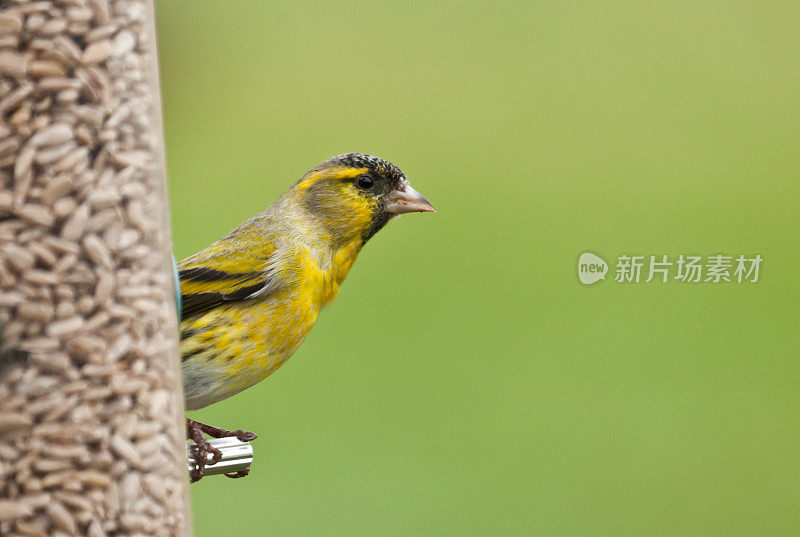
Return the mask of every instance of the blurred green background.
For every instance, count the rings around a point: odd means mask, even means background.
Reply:
[[[434,215],[410,215],[392,223],[365,248],[342,290],[295,356],[265,383],[192,416],[209,423],[258,431],[255,467],[247,480],[207,479],[191,488],[196,536],[245,535],[329,536],[522,535],[674,536],[797,535],[800,527],[799,267],[800,5],[793,2],[520,2],[279,3],[256,1],[159,1],[157,10],[173,232],[178,259],[199,250],[269,204],[300,175],[330,155],[353,151],[377,154],[399,165],[439,211]],[[577,281],[577,257],[587,249],[600,254],[613,266],[616,255],[759,254],[765,258],[756,284],[615,283],[612,278],[587,287]]]

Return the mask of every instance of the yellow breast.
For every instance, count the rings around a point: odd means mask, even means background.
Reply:
[[[322,262],[307,249],[300,252],[297,259],[300,270],[299,279],[303,289],[302,294],[308,297],[312,304],[318,308],[324,307],[338,295],[339,288],[353,264],[363,244],[359,240],[350,243],[339,249],[328,259]]]
[[[190,335],[181,341],[182,354],[189,357],[182,363],[187,394],[187,407],[201,407],[234,394],[266,378],[286,361],[297,349],[311,329],[321,309],[337,296],[340,287],[361,248],[360,241],[344,247],[326,259],[321,260],[306,248],[299,247],[286,262],[280,276],[286,282],[277,291],[263,298],[239,301],[215,308],[198,317],[182,321],[182,330]],[[190,384],[204,385],[201,402],[193,405]]]

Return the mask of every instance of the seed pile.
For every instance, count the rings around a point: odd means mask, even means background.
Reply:
[[[186,467],[172,278],[167,268],[170,247],[167,228],[151,0],[0,0],[0,324],[0,536],[39,536],[186,535]]]

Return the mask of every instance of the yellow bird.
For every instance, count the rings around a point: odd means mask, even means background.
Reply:
[[[434,211],[432,205],[410,186],[408,179],[398,167],[377,157],[352,153],[332,157],[309,171],[264,211],[248,220],[219,240],[178,264],[182,296],[181,349],[186,408],[193,411],[227,398],[263,380],[283,364],[295,351],[312,328],[322,308],[337,296],[339,288],[364,244],[392,218],[403,213]],[[236,436],[243,440],[253,439],[256,435],[242,430],[229,431],[187,419],[187,436],[197,443],[194,457],[198,465],[192,481],[202,478],[207,454],[216,462],[222,454],[209,444],[203,433],[216,437]]]

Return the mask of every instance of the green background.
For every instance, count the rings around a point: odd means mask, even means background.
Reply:
[[[762,536],[797,535],[800,530],[800,363],[797,359],[800,103],[800,6],[795,2],[677,2],[451,3],[447,2],[357,3],[159,0],[157,9],[173,234],[178,259],[199,250],[266,206],[304,172],[331,155],[353,151],[376,154],[399,165],[439,211],[394,221],[365,248],[338,297],[293,358],[267,382],[196,414],[196,420],[259,432],[253,473],[246,479],[209,478],[191,487],[196,535],[385,536],[435,535]],[[759,283],[615,283],[613,277],[588,287],[577,281],[577,257],[589,249],[613,264],[618,255],[759,254],[764,258]]]

